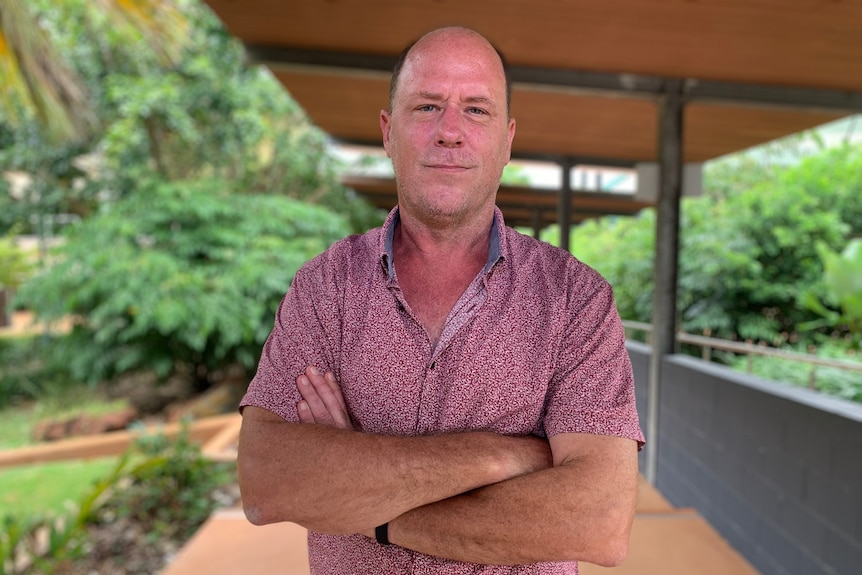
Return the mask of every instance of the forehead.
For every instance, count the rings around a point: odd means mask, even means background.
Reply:
[[[422,39],[415,45],[406,58],[399,83],[404,90],[405,95],[421,91],[458,88],[474,92],[478,95],[490,97],[505,97],[506,83],[502,62],[493,47],[482,36],[460,33],[444,34]]]

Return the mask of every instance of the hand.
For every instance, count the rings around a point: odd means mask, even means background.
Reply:
[[[315,423],[350,430],[354,429],[339,385],[332,372],[327,372],[324,376],[315,366],[309,366],[302,375],[297,378],[296,383],[299,392],[303,399],[297,403],[297,410],[299,418],[302,423]]]

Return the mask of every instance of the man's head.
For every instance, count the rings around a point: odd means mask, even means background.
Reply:
[[[468,222],[489,220],[503,168],[509,160],[515,125],[508,112],[508,82],[503,63],[497,51],[484,37],[469,29],[453,27],[435,30],[420,38],[404,54],[394,72],[389,111],[381,110],[380,122],[385,148],[393,163],[402,214],[436,228],[446,229]]]

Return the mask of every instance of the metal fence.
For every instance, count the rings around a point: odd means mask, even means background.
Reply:
[[[827,358],[822,358],[815,355],[789,351],[770,347],[766,345],[720,339],[681,332],[677,332],[677,342],[699,346],[702,350],[701,357],[704,361],[712,362],[712,350],[727,351],[748,356],[747,370],[750,374],[753,370],[752,356],[756,355],[773,357],[803,363],[810,366],[808,385],[810,389],[816,390],[817,367],[828,367],[857,372],[862,372],[862,363],[857,363]],[[647,336],[647,344],[652,330],[652,325],[648,323],[624,320],[623,324],[628,332],[634,331],[645,332]]]

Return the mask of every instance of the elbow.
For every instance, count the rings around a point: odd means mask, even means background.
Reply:
[[[258,526],[290,520],[291,511],[289,507],[290,502],[282,495],[278,484],[267,479],[271,475],[259,463],[246,457],[242,457],[242,453],[238,460],[237,476],[242,507],[245,515],[249,522]]]
[[[313,531],[333,535],[345,535],[357,532],[365,526],[355,526],[335,517],[329,517],[319,512],[319,507],[313,497],[301,497],[296,494],[302,489],[281,490],[265,482],[244,480],[241,472],[239,478],[242,508],[247,520],[254,525],[259,526],[282,522],[292,522]]]
[[[589,558],[584,560],[603,567],[616,567],[622,564],[628,555],[631,526],[633,518],[627,517],[607,521],[603,527],[595,530],[596,536],[589,547]]]
[[[254,525],[260,526],[275,522],[267,518],[260,506],[253,505],[243,501],[242,508],[247,520]]]
[[[602,567],[617,567],[621,565],[628,555],[628,538],[621,538],[604,542],[593,550],[592,557],[585,560],[588,562],[593,563]]]
[[[279,522],[281,519],[272,511],[273,507],[272,503],[255,488],[247,483],[240,482],[240,488],[242,508],[247,520],[251,523],[258,526]]]

